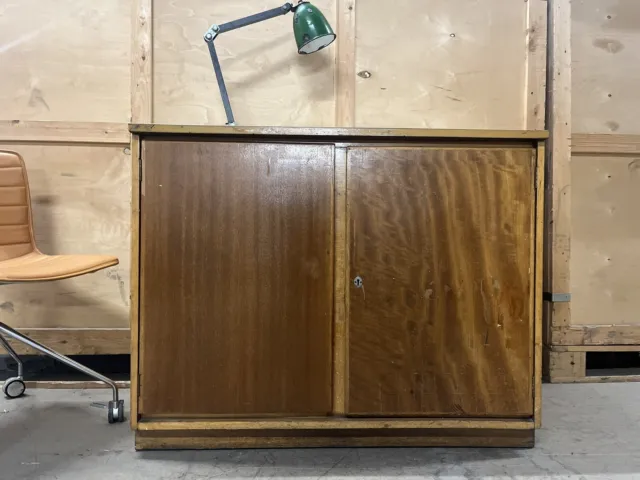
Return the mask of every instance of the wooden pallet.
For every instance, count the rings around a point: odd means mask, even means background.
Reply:
[[[544,380],[551,383],[588,383],[640,381],[640,364],[634,355],[628,355],[635,353],[640,357],[640,345],[620,345],[582,346],[556,346],[546,347],[543,369]],[[615,366],[611,368],[592,368],[594,363],[593,354],[609,354],[610,360],[614,360]],[[605,358],[598,367],[602,367],[607,362]],[[623,354],[625,358],[620,358],[618,354]]]

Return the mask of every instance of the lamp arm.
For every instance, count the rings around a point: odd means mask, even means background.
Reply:
[[[227,119],[227,125],[234,126],[235,122],[228,94],[222,73],[221,67],[213,41],[207,41],[209,51],[213,66],[217,81],[221,96]]]
[[[220,64],[215,47],[214,42],[219,34],[227,32],[286,14],[294,9],[292,3],[286,3],[280,7],[268,10],[264,12],[252,15],[219,25],[215,24],[210,27],[204,35],[204,39],[208,46],[209,51],[221,96],[227,119],[227,125],[235,125],[234,118]]]
[[[290,3],[286,3],[280,7],[279,7],[262,12],[219,25],[212,25],[205,35],[205,40],[208,33],[212,33],[214,37],[218,34],[224,33],[230,31],[256,23],[280,16],[284,15],[293,10],[293,5]]]

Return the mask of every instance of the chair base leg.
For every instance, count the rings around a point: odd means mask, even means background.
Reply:
[[[23,381],[23,363],[19,356],[4,337],[0,334],[0,343],[3,347],[8,353],[16,362],[18,366],[18,378]]]
[[[18,361],[19,376],[22,380],[22,372],[23,366],[21,361],[16,353],[2,336],[2,334],[6,335],[48,356],[57,360],[66,365],[107,384],[112,389],[114,409],[123,404],[119,399],[117,385],[111,379],[43,345],[13,329],[0,321],[0,342],[14,360]]]

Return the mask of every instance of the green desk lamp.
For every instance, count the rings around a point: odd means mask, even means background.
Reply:
[[[227,118],[227,125],[235,125],[234,118],[216,50],[213,42],[220,34],[279,16],[284,15],[291,11],[294,12],[293,25],[294,34],[298,49],[298,53],[303,54],[313,53],[329,45],[335,40],[336,36],[325,17],[317,8],[307,1],[301,0],[294,6],[289,2],[280,7],[219,25],[213,24],[204,35],[204,39],[208,46]]]

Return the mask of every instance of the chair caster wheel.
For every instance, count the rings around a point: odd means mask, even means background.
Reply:
[[[22,379],[18,377],[13,377],[6,380],[2,386],[2,390],[6,397],[11,399],[21,397],[25,392],[26,386]]]
[[[110,424],[115,423],[119,423],[124,422],[125,418],[124,417],[124,400],[118,400],[117,403],[113,401],[109,401],[108,406],[108,421]]]

